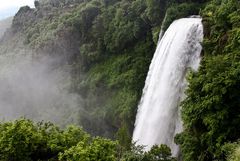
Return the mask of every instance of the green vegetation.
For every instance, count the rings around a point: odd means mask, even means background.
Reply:
[[[152,0],[117,1],[95,0],[72,2],[62,1],[58,3],[54,1],[43,1],[36,2],[37,10],[28,12],[33,12],[36,16],[31,20],[26,21],[22,31],[26,34],[25,43],[35,50],[39,53],[50,53],[54,55],[66,57],[72,70],[72,91],[81,94],[84,99],[84,104],[87,114],[80,114],[81,125],[89,132],[96,135],[101,135],[113,137],[115,132],[123,125],[129,126],[126,128],[131,131],[135,118],[137,103],[140,98],[145,79],[151,59],[155,49],[155,44],[152,37],[152,29],[157,26],[160,26],[163,18],[166,6],[165,3],[160,4],[160,1]],[[23,9],[18,12],[27,12]],[[18,21],[16,16],[15,21]],[[160,13],[154,11],[161,11]]]
[[[198,15],[199,13],[200,8],[204,5],[200,3],[187,2],[189,3],[174,4],[169,7],[166,12],[166,18],[163,25],[163,30],[166,31],[169,25],[175,20],[180,18],[184,18],[189,16],[192,15]]]
[[[214,0],[206,6],[206,7],[202,12],[205,28],[204,55],[201,66],[198,73],[192,73],[189,77],[190,84],[187,92],[187,99],[183,102],[182,115],[185,129],[183,133],[177,136],[176,140],[181,146],[184,160],[187,161],[197,160],[201,161],[212,160],[226,160],[227,153],[224,148],[224,145],[229,142],[236,142],[240,136],[239,112],[240,99],[239,101],[240,91],[240,57],[239,48],[240,44],[239,40],[240,36],[239,18],[240,4],[238,0],[220,1]]]
[[[136,161],[174,161],[175,159],[171,157],[171,152],[168,147],[163,145],[159,146],[155,146],[148,152],[143,152],[142,147],[136,147],[133,145],[131,150],[123,150],[124,148],[117,141],[113,141],[99,137],[92,137],[77,126],[70,126],[63,130],[50,123],[42,123],[44,122],[34,123],[30,120],[20,119],[12,122],[0,123],[0,161],[46,161],[48,160],[55,161],[59,160],[64,161]]]
[[[167,8],[173,5],[168,11],[167,17],[164,25],[166,29],[174,19],[198,13],[200,6],[200,2],[192,2],[189,4],[184,1],[180,2],[176,1],[144,0],[136,0],[132,1],[120,0],[113,1],[99,0],[95,0],[72,2],[60,2],[56,5],[55,1],[47,1],[41,0],[38,5],[38,10],[34,11],[37,17],[43,16],[41,19],[35,19],[29,25],[25,25],[24,31],[27,36],[25,42],[40,53],[48,53],[59,56],[63,55],[67,58],[72,69],[72,91],[81,94],[84,99],[84,107],[88,113],[80,114],[81,125],[89,132],[93,134],[113,137],[119,128],[126,125],[130,134],[133,127],[138,102],[141,96],[148,68],[152,58],[163,19]]]
[[[145,80],[152,57],[154,53],[158,37],[165,14],[167,9],[167,14],[164,25],[165,30],[174,19],[184,17],[193,14],[197,14],[203,1],[194,1],[140,0],[89,0],[85,1],[81,0],[40,0],[35,2],[36,9],[31,9],[28,7],[22,7],[14,18],[11,35],[15,35],[0,44],[1,53],[10,52],[18,46],[15,42],[21,44],[23,39],[26,46],[35,52],[33,58],[38,58],[45,54],[55,57],[63,61],[57,64],[57,67],[63,68],[65,67],[71,70],[71,86],[70,91],[81,95],[84,101],[80,106],[84,108],[84,113],[79,113],[79,123],[87,131],[92,134],[114,138],[115,134],[122,126],[126,126],[126,135],[131,136],[135,119],[137,109],[137,105],[140,99]],[[19,39],[19,34],[24,37]]]
[[[239,161],[240,159],[240,148],[239,144],[234,144],[234,143],[229,146],[231,146],[234,148],[230,149],[230,153],[231,152],[229,156],[228,157],[227,161]]]
[[[40,0],[35,2],[36,8],[22,7],[14,19],[11,32],[12,40],[1,41],[0,47],[9,50],[14,49],[19,35],[24,35],[24,43],[39,55],[47,54],[65,59],[56,66],[68,66],[71,70],[71,91],[80,94],[83,98],[84,113],[79,114],[80,123],[86,131],[95,136],[104,136],[117,139],[113,141],[99,137],[92,137],[81,129],[73,126],[63,130],[51,124],[40,123],[35,124],[28,120],[21,120],[0,124],[0,161],[57,160],[111,160],[134,161],[152,161],[159,160],[163,161],[174,160],[169,149],[165,146],[154,146],[150,152],[143,152],[142,147],[131,146],[131,136],[137,108],[146,76],[155,48],[161,25],[164,30],[176,19],[200,13],[203,18],[205,37],[203,44],[203,57],[200,69],[197,73],[191,72],[188,77],[189,83],[186,100],[182,104],[182,116],[184,124],[184,131],[176,137],[176,142],[181,146],[183,161],[201,161],[224,160],[235,161],[239,160],[240,118],[240,30],[240,2],[236,0],[170,0],[58,0]]]
[[[40,122],[36,124],[29,120],[22,119],[12,122],[0,123],[0,161],[19,161],[42,160],[46,160],[51,158],[56,160],[59,152],[63,152],[69,148],[77,144],[78,142],[83,141],[87,142],[91,137],[80,128],[74,126],[70,126],[64,130],[62,130],[50,123],[46,123]]]

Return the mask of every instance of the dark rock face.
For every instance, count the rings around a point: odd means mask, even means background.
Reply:
[[[35,14],[34,9],[32,9],[28,6],[23,6],[25,7],[21,7],[20,9],[14,17],[12,24],[12,32],[20,32],[29,25],[33,22],[36,16],[36,12]]]

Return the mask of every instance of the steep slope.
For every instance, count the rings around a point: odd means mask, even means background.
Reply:
[[[71,79],[65,83],[69,85],[68,91],[80,95],[84,101],[77,106],[85,108],[78,115],[78,123],[94,135],[102,135],[114,138],[115,132],[119,129],[120,142],[124,144],[129,141],[128,137],[131,133],[134,122],[138,102],[141,96],[147,71],[155,49],[160,28],[165,30],[174,19],[201,13],[203,18],[205,37],[203,45],[203,60],[199,72],[189,74],[189,88],[186,93],[187,97],[182,106],[182,112],[185,130],[176,139],[182,150],[184,161],[198,160],[202,161],[213,160],[226,160],[228,149],[227,142],[235,142],[240,138],[239,125],[239,97],[240,85],[239,47],[240,5],[238,0],[213,0],[209,1],[201,0],[174,0],[170,1],[164,0],[58,0],[40,0],[35,2],[36,9],[32,9],[26,6],[21,8],[14,18],[12,27],[0,41],[0,54],[30,54],[32,59],[37,60],[46,55],[56,60],[50,68],[57,69],[69,69]]]
[[[186,93],[187,97],[183,104],[182,114],[185,129],[183,133],[178,136],[176,140],[181,146],[183,154],[183,160],[188,161],[196,160],[200,161],[221,160],[226,160],[226,159],[230,149],[235,146],[233,142],[238,142],[240,137],[240,121],[239,117],[240,113],[240,62],[240,15],[240,2],[237,0],[222,1],[212,0],[201,13],[202,15],[205,28],[205,39],[203,45],[204,55],[199,72],[190,74],[189,79],[189,87]],[[233,143],[232,145],[228,143]]]
[[[151,31],[152,33],[151,24],[145,14],[147,7],[146,1],[138,0],[133,3],[124,1],[114,1],[110,2],[100,1],[84,1],[56,4],[51,2],[55,1],[40,1],[35,10],[28,7],[22,7],[14,18],[12,27],[8,34],[1,43],[1,53],[12,52],[16,52],[16,49],[24,53],[23,47],[34,51],[33,54],[36,58],[43,55],[50,55],[61,59],[57,66],[68,64],[71,69],[72,78],[70,91],[79,93],[85,100],[84,105],[87,112],[79,114],[80,124],[91,133],[112,136],[114,131],[124,124],[124,120],[132,126],[135,115],[135,108],[139,99],[155,44],[152,40]],[[144,13],[141,17],[135,19],[138,15]]]
[[[86,1],[80,0],[63,0],[59,1],[51,0],[40,0],[35,3],[37,9],[32,9],[26,6],[21,8],[14,18],[12,27],[5,38],[1,42],[0,49],[0,53],[4,54],[10,52],[15,53],[20,51],[26,54],[26,49],[31,51],[33,60],[46,55],[60,59],[55,64],[55,68],[67,67],[71,72],[70,90],[71,92],[80,94],[84,101],[84,112],[79,114],[79,123],[88,131],[96,135],[102,135],[113,137],[115,132],[121,127],[127,127],[126,135],[131,135],[138,103],[140,99],[146,76],[156,45],[159,32],[167,9],[167,17],[164,26],[164,30],[176,18],[186,17],[191,15],[198,14],[200,8],[203,1],[193,1],[186,3],[182,1],[136,0],[132,1],[120,0],[109,1],[103,0],[90,0]]]
[[[89,131],[95,134],[99,134],[112,136],[112,131],[116,131],[119,127],[124,126],[133,127],[137,104],[141,94],[149,64],[155,47],[154,39],[159,31],[166,7],[166,2],[137,0],[133,2],[121,1],[113,1],[109,2],[97,0],[84,2],[82,1],[68,1],[69,3],[65,1],[39,1],[35,10],[28,7],[22,7],[13,20],[13,26],[7,37],[3,42],[1,53],[3,53],[18,49],[24,52],[22,45],[35,51],[34,57],[45,54],[63,58],[58,67],[68,63],[72,71],[72,91],[81,94],[85,101],[84,105],[87,112],[80,114],[80,123]],[[182,16],[190,15],[198,12],[197,10],[188,12],[188,9],[183,11]]]

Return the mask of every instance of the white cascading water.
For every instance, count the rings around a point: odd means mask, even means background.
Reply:
[[[161,39],[158,45],[150,66],[148,74],[143,91],[143,95],[140,103],[138,109],[133,136],[133,140],[138,145],[145,145],[148,151],[153,145],[166,144],[171,148],[173,156],[177,156],[179,152],[179,148],[174,142],[174,136],[182,130],[182,124],[180,116],[180,109],[179,105],[184,96],[184,92],[186,85],[185,76],[188,68],[192,68],[193,70],[197,70],[200,63],[200,54],[202,49],[201,44],[203,37],[203,28],[201,18],[183,18],[173,22]]]

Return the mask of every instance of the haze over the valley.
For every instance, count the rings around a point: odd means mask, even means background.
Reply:
[[[0,20],[0,39],[4,33],[8,27],[9,29],[10,25],[11,27],[12,17],[10,17],[3,20]]]

